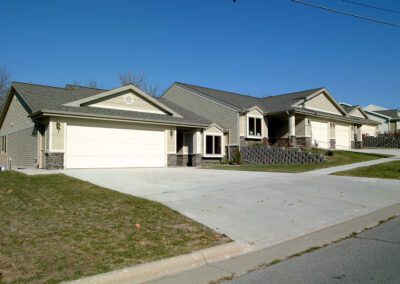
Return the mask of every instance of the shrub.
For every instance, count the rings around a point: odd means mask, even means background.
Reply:
[[[328,150],[325,155],[330,157],[334,155],[334,152],[332,150]]]
[[[232,163],[234,164],[238,164],[239,166],[242,162],[241,151],[240,153],[239,149],[236,149],[236,150],[233,156]]]

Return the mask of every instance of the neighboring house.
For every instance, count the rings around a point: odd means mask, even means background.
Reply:
[[[345,111],[346,111],[349,116],[358,118],[365,119],[365,123],[361,127],[361,133],[362,137],[367,136],[376,136],[378,132],[378,124],[376,121],[370,120],[369,121],[368,116],[359,105],[352,105],[345,103],[340,103],[340,104]]]
[[[0,163],[10,164],[12,168],[102,168],[125,167],[161,167],[187,164],[192,165],[199,163],[202,157],[221,158],[225,155],[223,145],[228,134],[226,130],[212,121],[196,114],[183,107],[163,98],[154,98],[143,92],[133,85],[128,85],[111,90],[103,90],[70,85],[63,88],[13,82],[7,94],[0,117]]]
[[[400,109],[386,109],[386,108],[374,105],[369,105],[365,107],[364,106],[363,110],[367,115],[370,120],[373,120],[379,123],[378,128],[378,133],[396,133],[400,132]]]
[[[259,143],[268,140],[272,143],[295,145],[312,146],[321,148],[352,149],[356,143],[361,141],[361,127],[365,124],[375,124],[363,116],[349,115],[336,101],[325,88],[320,88],[298,92],[262,98],[255,97],[177,82],[172,85],[162,96],[164,98],[191,110],[196,113],[209,119],[229,131],[226,145],[230,150],[246,145],[257,142]]]

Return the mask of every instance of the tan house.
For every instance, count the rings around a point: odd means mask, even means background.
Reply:
[[[379,134],[396,133],[400,133],[400,109],[389,109],[382,107],[374,105],[369,105],[365,107],[364,106],[363,110],[367,115],[369,119],[374,121],[378,123],[378,130],[377,130]]]
[[[68,85],[63,88],[14,82],[6,96],[0,118],[0,166],[15,168],[44,168],[49,169],[86,168],[157,167],[188,165],[198,165],[205,159],[220,159],[224,157],[230,158],[235,150],[247,145],[256,143],[311,146],[322,148],[351,149],[360,141],[363,127],[375,124],[364,117],[364,113],[358,109],[348,112],[323,88],[275,96],[260,98],[181,83],[174,83],[160,99],[150,96],[133,85],[107,90]]]
[[[160,167],[180,165],[197,165],[203,157],[212,158],[222,158],[225,154],[223,146],[226,142],[228,131],[212,121],[194,113],[187,109],[163,98],[155,98],[143,92],[133,85],[128,85],[111,90],[94,89],[71,85],[62,88],[14,82],[6,97],[0,117],[0,166],[15,168],[103,168],[126,167]]]
[[[175,83],[161,96],[213,121],[228,131],[227,148],[233,149],[253,143],[263,143],[287,145],[298,145],[330,149],[350,149],[356,147],[357,142],[361,142],[361,130],[364,125],[374,125],[373,121],[368,120],[362,112],[362,118],[357,112],[347,113],[325,88],[320,88],[304,91],[261,98],[177,82]]]
[[[376,121],[370,120],[367,114],[360,106],[347,104],[345,103],[340,103],[340,104],[350,117],[360,118],[365,120],[364,123],[359,130],[361,133],[361,137],[368,136],[373,136],[373,137],[377,136],[378,132],[378,124]]]

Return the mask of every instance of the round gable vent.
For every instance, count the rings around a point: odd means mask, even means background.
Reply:
[[[134,101],[134,99],[133,95],[129,94],[128,94],[124,96],[124,102],[129,105],[132,105]]]

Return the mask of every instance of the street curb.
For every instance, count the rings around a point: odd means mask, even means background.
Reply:
[[[355,232],[359,232],[365,229],[378,225],[380,221],[385,220],[391,217],[400,215],[400,203],[398,203],[367,214],[348,221],[342,222],[290,240],[239,256],[231,258],[227,260],[214,263],[209,263],[205,266],[182,272],[172,275],[167,275],[151,281],[151,283],[170,284],[184,283],[199,284],[208,283],[223,279],[227,280],[245,274],[262,266],[267,265],[276,260],[283,260],[294,255],[305,251],[314,247],[320,247],[341,239],[350,235]]]
[[[65,283],[85,284],[94,283],[98,284],[113,283],[141,283],[167,275],[180,272],[185,270],[192,269],[205,265],[208,263],[218,262],[252,251],[250,245],[236,241],[234,241],[229,243],[197,251],[191,253],[147,263],[131,267],[105,273],[87,277]]]
[[[243,274],[262,265],[278,259],[284,259],[295,254],[306,250],[312,247],[321,246],[332,242],[338,240],[351,234],[376,225],[381,221],[394,216],[400,215],[400,202],[390,206],[347,221],[332,225],[305,235],[267,247],[259,249],[255,246],[251,246],[237,241],[187,254],[135,266],[102,274],[87,277],[66,283],[83,284],[102,283],[142,283],[146,282],[163,283],[205,283],[226,277],[238,276]]]

